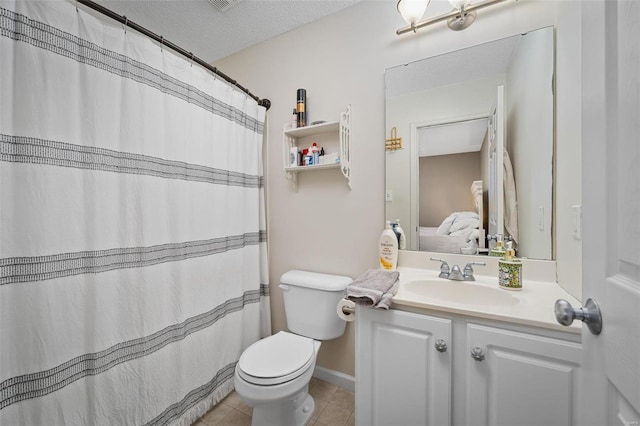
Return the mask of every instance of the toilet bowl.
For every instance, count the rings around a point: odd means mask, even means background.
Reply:
[[[283,291],[284,304],[288,327],[291,332],[283,331],[254,343],[243,352],[236,366],[234,380],[235,389],[238,395],[248,406],[253,407],[252,426],[301,426],[306,424],[313,414],[315,406],[314,402],[308,391],[308,386],[315,367],[317,355],[322,341],[336,338],[343,335],[346,323],[337,316],[336,309],[338,302],[342,299],[346,286],[353,281],[348,277],[293,270],[282,275],[279,286]]]
[[[253,425],[305,425],[314,412],[315,404],[308,392],[308,385],[314,371],[317,354],[322,342],[282,331],[277,334],[258,341],[245,350],[236,366],[234,381],[236,391],[243,401],[253,408]]]

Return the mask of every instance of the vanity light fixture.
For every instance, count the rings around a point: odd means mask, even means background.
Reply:
[[[400,35],[411,31],[416,32],[417,29],[442,21],[446,21],[449,28],[455,31],[459,31],[467,28],[475,21],[477,14],[477,10],[500,3],[507,0],[486,0],[476,3],[471,4],[469,0],[448,0],[454,8],[451,12],[435,17],[422,20],[426,8],[431,0],[399,0],[397,4],[397,9],[401,14],[403,18],[409,25],[397,30],[395,34]]]

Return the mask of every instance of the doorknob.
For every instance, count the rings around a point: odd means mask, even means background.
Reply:
[[[594,300],[589,298],[583,308],[574,309],[569,302],[563,299],[556,300],[554,309],[557,321],[562,325],[567,326],[571,325],[574,319],[582,320],[587,326],[590,332],[595,335],[601,334],[602,326],[602,318],[598,304]]]

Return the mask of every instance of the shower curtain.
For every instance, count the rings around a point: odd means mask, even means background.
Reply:
[[[235,365],[244,348],[270,332],[262,153],[265,109],[252,98],[159,44],[71,1],[0,1],[0,425],[94,425],[189,424],[232,391]]]

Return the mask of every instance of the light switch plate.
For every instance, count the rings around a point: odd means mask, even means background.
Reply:
[[[538,209],[538,227],[540,231],[544,231],[544,206],[539,206]]]
[[[572,235],[575,240],[581,240],[582,228],[582,205],[575,205],[571,207],[572,211],[571,215],[572,221]]]
[[[392,190],[387,190],[389,189],[385,190],[385,202],[389,202],[393,201],[393,197]]]

